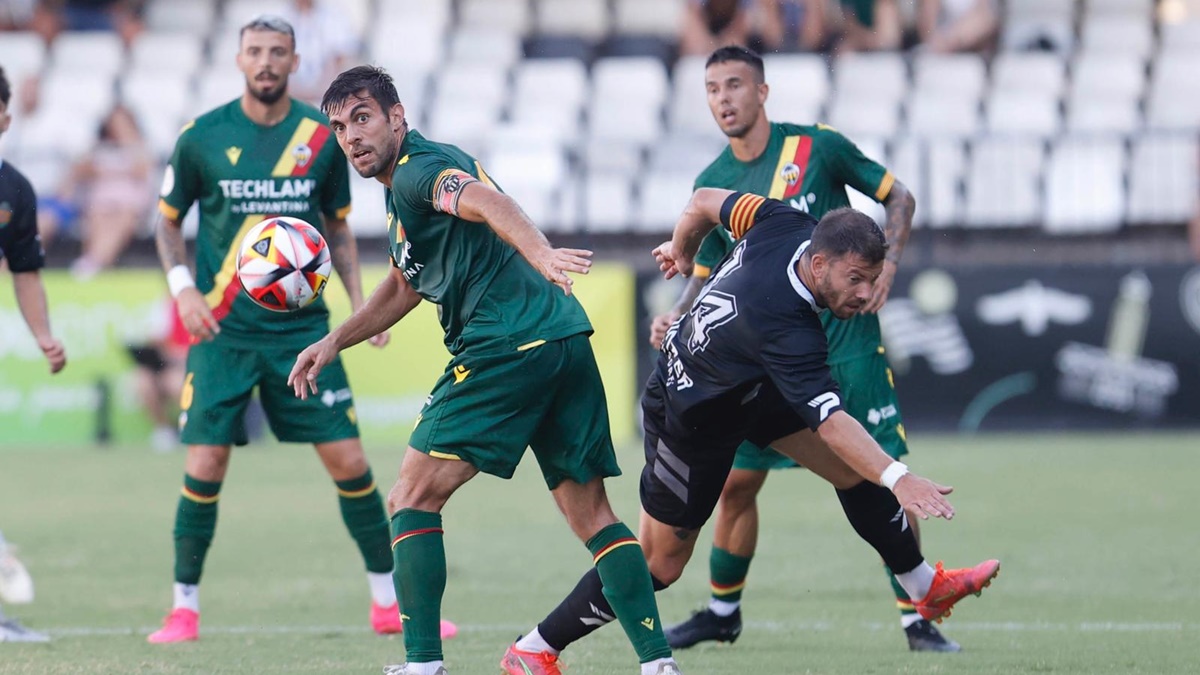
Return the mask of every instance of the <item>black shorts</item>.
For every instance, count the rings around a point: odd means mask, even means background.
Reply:
[[[710,517],[719,499],[739,445],[746,439],[767,446],[771,442],[808,427],[784,400],[773,385],[764,384],[755,400],[749,403],[748,415],[727,414],[726,423],[702,429],[683,424],[670,413],[663,399],[663,384],[652,376],[642,399],[645,463],[640,480],[640,493],[642,505],[647,514],[664,524],[685,529],[700,529]]]

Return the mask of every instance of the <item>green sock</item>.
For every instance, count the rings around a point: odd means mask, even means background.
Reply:
[[[732,603],[740,602],[752,557],[738,556],[714,545],[711,550],[710,559],[710,576],[712,599]]]
[[[393,578],[404,628],[403,632],[408,662],[415,663],[443,660],[442,646],[440,637],[441,603],[446,584],[446,563],[441,514],[412,509],[402,509],[393,516],[391,522],[392,541],[391,546],[394,562]]]
[[[343,521],[359,548],[368,571],[375,573],[391,573],[393,566],[388,523],[381,498],[370,470],[357,479],[336,481],[339,505]]]
[[[175,582],[187,584],[198,584],[201,577],[204,561],[215,531],[221,482],[202,481],[185,474],[181,496],[178,503],[174,530],[175,552]]]
[[[918,615],[912,600],[900,584],[891,570],[885,566],[885,571],[888,575],[896,600],[896,605],[901,615],[903,622],[905,617]]]
[[[671,656],[671,650],[666,641],[662,629],[650,574],[641,548],[630,530],[619,521],[602,529],[586,543],[603,584],[603,594],[609,602],[642,663]]]

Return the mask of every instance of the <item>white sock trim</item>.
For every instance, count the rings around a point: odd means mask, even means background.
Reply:
[[[515,645],[518,650],[532,653],[547,652],[558,656],[559,651],[550,646],[541,635],[537,627],[517,641]]]
[[[442,668],[444,662],[441,660],[419,663],[408,662],[408,671],[414,675],[438,675],[438,670]]]
[[[901,627],[905,629],[923,619],[919,614],[913,613],[906,613],[901,615],[900,618]]]
[[[713,613],[720,617],[727,617],[732,615],[740,606],[740,601],[722,601],[714,598],[710,600],[708,607]]]
[[[391,573],[379,573],[367,572],[367,578],[373,603],[385,607],[389,607],[393,605],[397,602],[393,580]]]
[[[667,657],[647,662],[641,664],[641,675],[657,675],[659,669],[661,665],[670,663],[671,664],[677,665],[676,661],[671,657]]]
[[[176,582],[174,585],[173,596],[174,594],[174,609],[187,609],[199,613],[199,602],[198,585],[194,584],[185,584]]]
[[[923,560],[918,566],[907,572],[894,575],[898,582],[913,601],[917,602],[927,596],[931,586],[936,571]]]

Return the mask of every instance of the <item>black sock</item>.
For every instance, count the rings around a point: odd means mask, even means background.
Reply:
[[[890,570],[901,573],[914,569],[924,560],[912,529],[908,523],[906,514],[890,490],[865,480],[848,490],[837,490],[837,494],[849,521],[859,535],[879,553]]]
[[[598,570],[594,566],[580,580],[576,586],[568,595],[538,626],[538,632],[547,643],[556,650],[561,651],[574,642],[588,635],[603,626],[615,620],[615,615],[611,606],[603,594],[603,587]],[[651,578],[655,592],[663,590],[668,586],[652,575]]]

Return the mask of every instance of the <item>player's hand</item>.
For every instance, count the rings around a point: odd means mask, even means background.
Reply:
[[[580,249],[556,248],[546,248],[530,261],[538,272],[542,274],[547,280],[563,289],[565,295],[571,295],[573,281],[567,273],[587,274],[590,270],[592,251]]]
[[[896,263],[885,260],[880,275],[873,284],[871,297],[859,313],[877,313],[882,307],[888,298],[895,276],[897,269]]]
[[[190,335],[201,340],[208,341],[213,339],[220,331],[219,324],[201,293],[195,287],[183,289],[176,298],[177,305],[180,318]]]
[[[317,378],[323,367],[334,360],[339,352],[335,343],[327,337],[309,346],[299,354],[287,380],[287,385],[292,386],[296,396],[305,401],[310,393],[314,394],[318,393]]]
[[[677,310],[673,309],[672,310],[654,317],[650,324],[650,336],[649,341],[652,347],[656,350],[660,350],[664,338],[671,325],[679,318],[680,314]]]
[[[664,279],[670,279],[677,275],[690,276],[694,268],[693,260],[683,256],[676,250],[673,241],[667,241],[655,248],[652,252],[661,270],[664,274]]]
[[[38,339],[38,344],[49,364],[51,374],[55,374],[61,371],[65,367],[67,360],[65,349],[60,341],[52,337]]]
[[[386,330],[368,339],[369,344],[377,348],[382,348],[389,344],[391,336],[390,331]]]
[[[954,508],[944,496],[953,492],[953,487],[940,485],[913,473],[907,473],[900,478],[895,485],[893,492],[901,506],[907,511],[914,514],[923,519],[931,517],[940,517],[950,520],[954,515]]]

